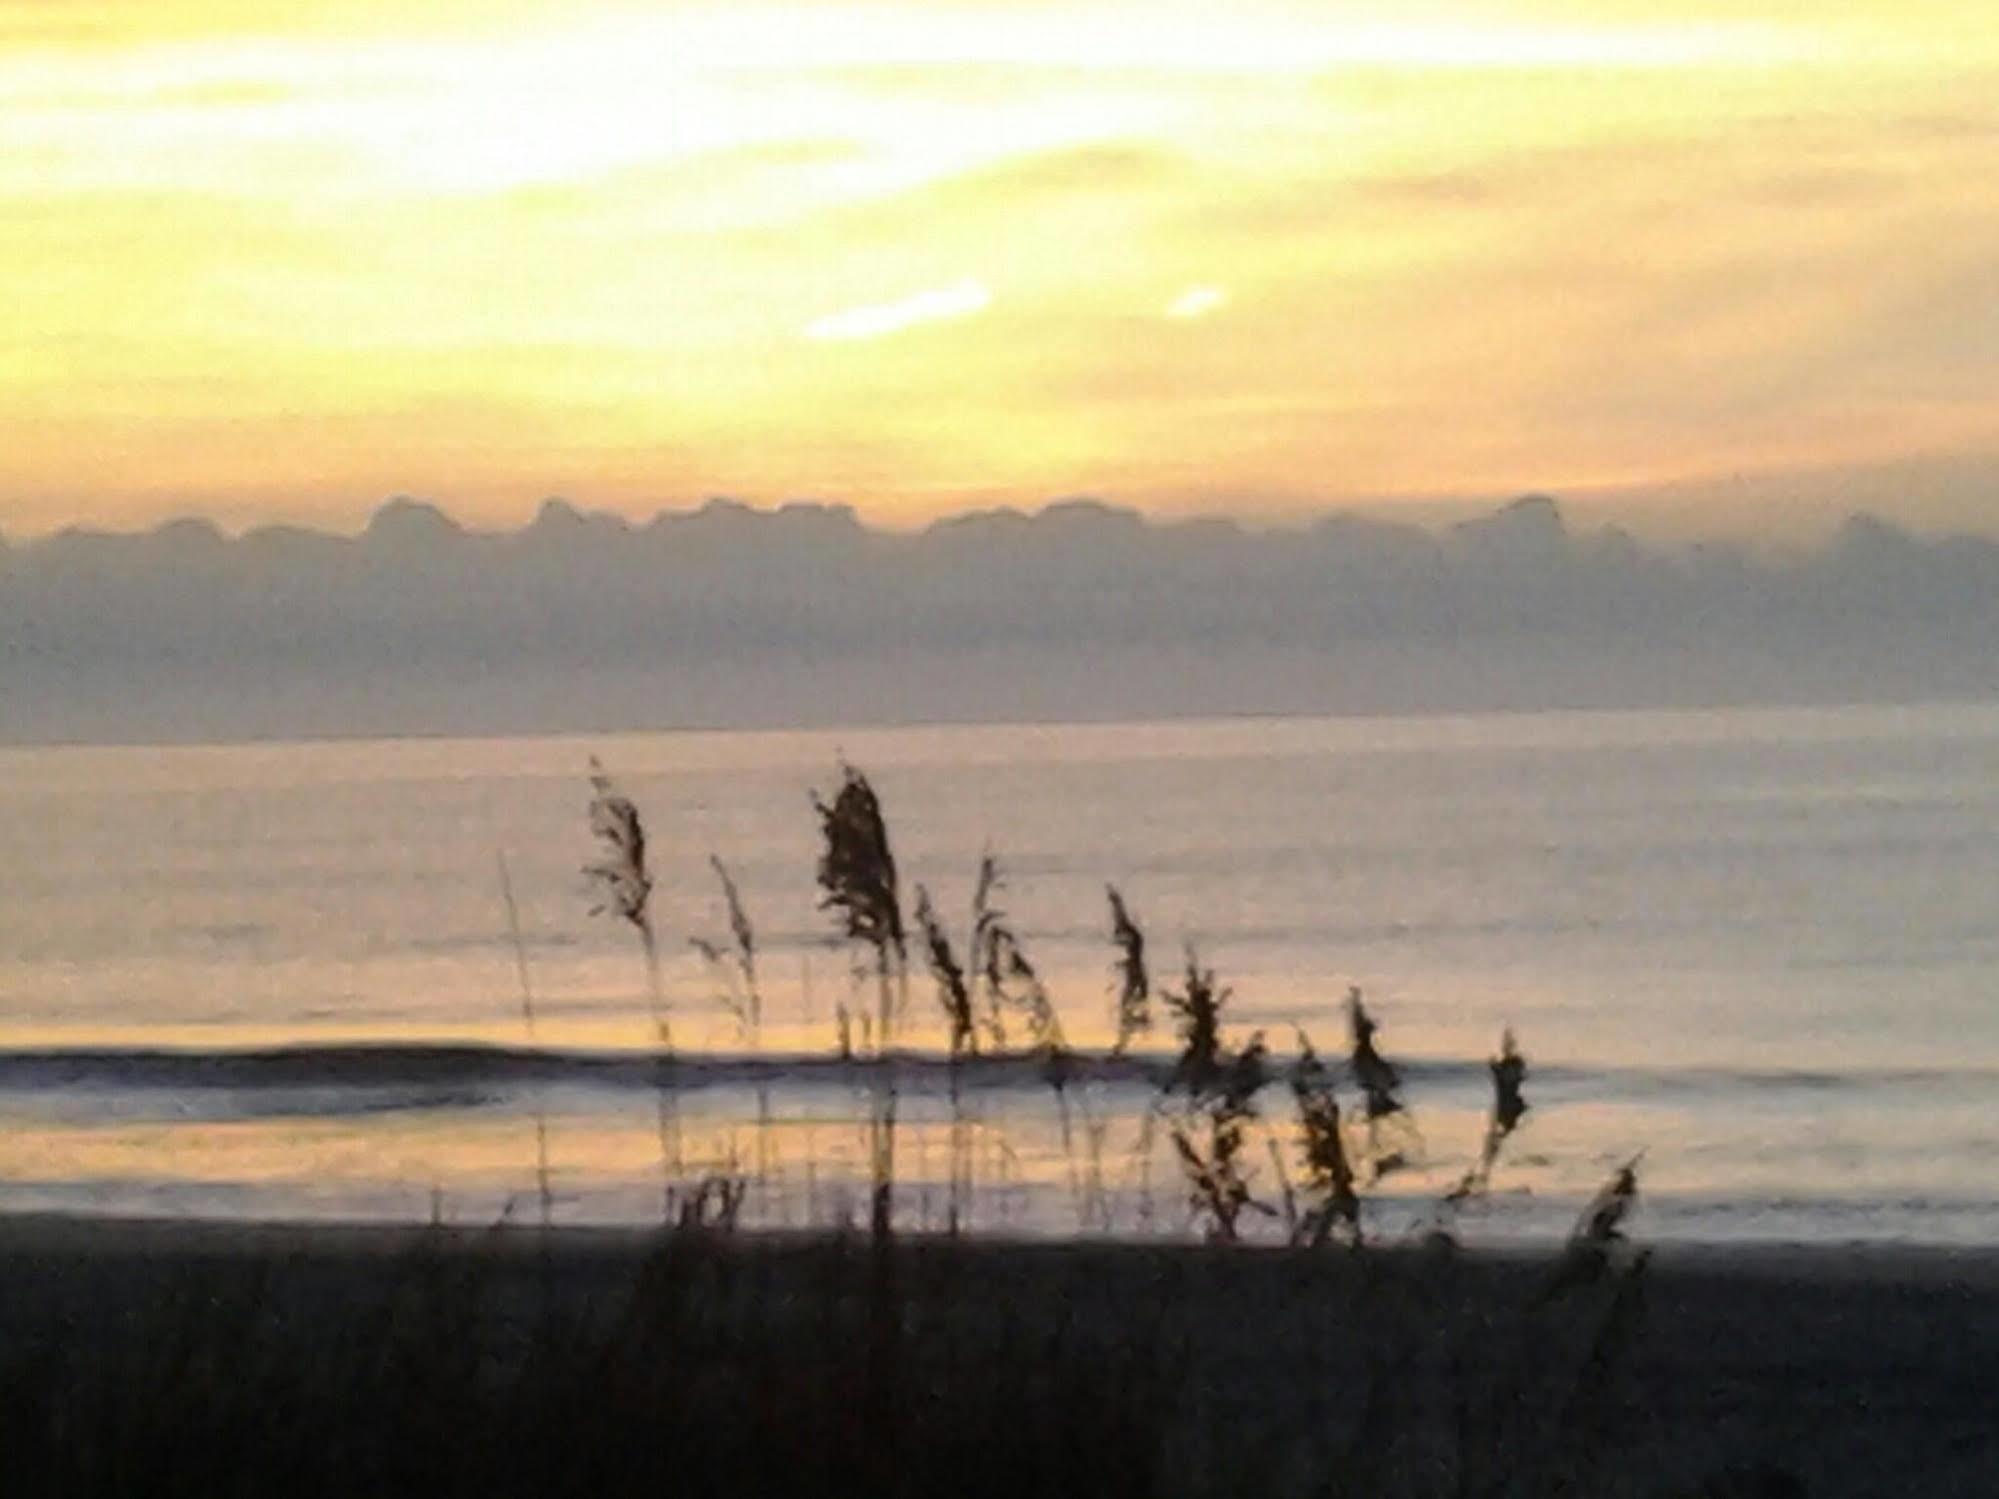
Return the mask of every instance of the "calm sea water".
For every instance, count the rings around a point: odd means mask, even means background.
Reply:
[[[835,1220],[864,1202],[867,1078],[831,1062],[840,1007],[868,1004],[815,901],[813,788],[831,789],[842,754],[872,775],[887,813],[907,895],[923,883],[962,943],[980,851],[1001,859],[1004,903],[1078,1045],[1107,1040],[1112,981],[1104,882],[1116,881],[1147,931],[1158,976],[1174,982],[1187,943],[1233,988],[1232,1027],[1288,1052],[1300,1026],[1328,1053],[1345,1050],[1341,997],[1360,984],[1406,1079],[1426,1166],[1389,1179],[1369,1209],[1380,1233],[1419,1226],[1477,1145],[1487,1090],[1483,1061],[1510,1024],[1530,1060],[1530,1112],[1467,1236],[1556,1236],[1615,1163],[1643,1151],[1641,1233],[1658,1239],[1999,1240],[1999,707],[1944,707],[1263,721],[0,751],[0,1209],[484,1220],[533,1210],[536,1114],[546,1119],[558,1218],[627,1221],[657,1214],[662,1182],[643,970],[631,929],[590,913],[587,758],[597,754],[643,811],[653,838],[664,984],[681,1053],[678,1126],[686,1171],[733,1168],[756,1178],[747,1211],[772,1224]],[[1189,1218],[1159,1129],[1142,1151],[1152,1090],[1141,1068],[1087,1071],[1059,1102],[1031,1065],[981,1070],[967,1092],[975,1228],[1016,1232],[1185,1233]],[[949,1152],[943,1069],[902,1068],[901,1214],[911,1227],[942,1223]],[[711,852],[733,870],[758,933],[765,1024],[747,1036],[689,936],[727,939]],[[497,863],[510,865],[537,1013],[531,1055]],[[918,970],[904,1044],[937,1047],[930,986]],[[1274,1141],[1288,1150],[1288,1103],[1276,1089],[1265,1100]],[[1277,1198],[1275,1168],[1257,1140],[1258,1191]],[[1163,1025],[1139,1050],[1166,1055]]]

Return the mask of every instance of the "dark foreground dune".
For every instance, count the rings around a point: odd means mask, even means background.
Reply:
[[[720,1238],[589,1231],[475,1233],[0,1219],[0,1493],[44,1495],[588,1495],[657,1494],[1230,1495],[1999,1495],[1999,1254],[1847,1250],[1661,1251],[1637,1276],[1612,1274],[1548,1297],[1552,1256],[1232,1252],[1160,1246],[906,1243],[882,1257],[863,1239]]]

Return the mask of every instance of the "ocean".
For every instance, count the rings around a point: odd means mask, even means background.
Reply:
[[[818,902],[815,792],[830,793],[846,760],[879,791],[908,908],[924,886],[962,955],[981,854],[998,860],[1001,904],[1080,1055],[1059,1090],[1034,1058],[985,1058],[964,1070],[955,1113],[936,991],[914,945],[896,1047],[898,1222],[915,1231],[947,1223],[955,1132],[972,1178],[958,1217],[973,1233],[1183,1235],[1197,1230],[1169,1139],[1177,1105],[1161,1098],[1176,1039],[1168,1014],[1112,1062],[1115,974],[1105,884],[1117,885],[1146,934],[1155,988],[1180,989],[1190,957],[1228,988],[1227,1036],[1264,1035],[1274,1071],[1250,1137],[1254,1235],[1281,1233],[1284,1183],[1300,1171],[1284,1067],[1305,1032],[1322,1055],[1345,1056],[1347,990],[1356,985],[1404,1082],[1412,1163],[1364,1191],[1369,1233],[1394,1239],[1446,1220],[1466,1240],[1557,1239],[1617,1165],[1639,1158],[1638,1236],[1661,1241],[1999,1243],[1999,706],[1938,706],[981,726],[0,750],[0,1211],[484,1223],[538,1215],[538,1120],[557,1222],[645,1222],[663,1211],[661,1080],[671,1080],[674,1182],[742,1177],[744,1218],[769,1226],[866,1222],[871,1065],[838,1055],[842,1021],[857,1051],[875,987]],[[641,811],[650,837],[661,991],[676,1048],[669,1068],[655,1054],[645,966],[633,927],[592,909],[588,766],[595,755]],[[1479,1200],[1449,1213],[1438,1202],[1476,1154],[1491,1093],[1486,1063],[1509,1026],[1527,1059],[1529,1111]],[[741,1018],[743,991],[692,940],[730,946],[728,915],[710,856],[724,861],[755,930],[760,1025]],[[504,858],[518,913],[518,952],[499,880]],[[529,1035],[516,957],[525,958],[534,1025]]]

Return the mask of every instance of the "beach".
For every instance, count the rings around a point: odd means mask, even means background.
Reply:
[[[500,1448],[500,1482],[593,1471],[594,1492],[636,1492],[656,1459],[689,1483],[710,1464],[770,1463],[739,1491],[812,1493],[865,1470],[877,1442],[894,1455],[890,1492],[919,1492],[945,1465],[963,1492],[993,1492],[1003,1471],[1046,1492],[1257,1493],[1990,1495],[1999,1476],[1999,1253],[1869,1247],[1672,1247],[1551,1296],[1557,1253],[1476,1253],[1405,1247],[1309,1252],[1080,1241],[1061,1244],[902,1238],[885,1254],[861,1236],[220,1224],[37,1216],[0,1221],[0,1358],[9,1392],[9,1493],[242,1492],[290,1454],[283,1432],[323,1455],[291,1483],[295,1492],[407,1492],[398,1470],[369,1468],[384,1433],[374,1399],[449,1405],[452,1420],[423,1419],[435,1460],[469,1481]],[[613,1408],[680,1454],[609,1442],[591,1418]],[[143,1484],[90,1482],[110,1445],[146,1465]],[[577,1401],[579,1384],[606,1387],[588,1411],[551,1409],[543,1382]],[[382,1345],[357,1360],[366,1327]]]

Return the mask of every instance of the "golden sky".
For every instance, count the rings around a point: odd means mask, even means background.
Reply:
[[[0,525],[17,535],[76,520],[135,526],[175,512],[350,522],[391,491],[424,493],[474,521],[513,522],[549,493],[638,512],[711,494],[846,499],[880,522],[1085,491],[1161,510],[1231,510],[1265,519],[1353,498],[1629,486],[1999,454],[1999,30],[1989,0],[1443,1],[1401,7],[1287,0],[703,4],[214,0],[0,0]]]

